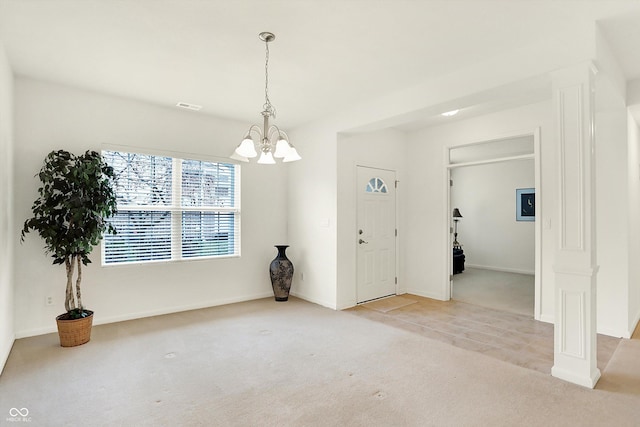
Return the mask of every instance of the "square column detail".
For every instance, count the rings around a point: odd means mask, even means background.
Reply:
[[[555,255],[555,312],[553,376],[590,388],[594,387],[601,375],[597,367],[596,334],[596,292],[597,276],[595,228],[594,92],[596,69],[590,62],[552,73],[555,135],[559,152],[558,177],[559,188],[557,204],[558,244]]]

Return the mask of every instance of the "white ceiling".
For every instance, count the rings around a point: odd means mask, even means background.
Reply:
[[[293,127],[387,93],[410,87],[461,68],[539,42],[542,37],[552,43],[556,37],[592,26],[599,21],[628,79],[640,79],[640,3],[636,0],[584,0],[580,1],[534,0],[442,0],[89,0],[0,0],[0,35],[15,73],[169,106],[181,101],[201,105],[204,113],[246,121],[257,121],[264,101],[264,44],[256,37],[262,30],[276,33],[276,39],[270,46],[270,99],[277,108],[279,126]],[[513,92],[502,90],[500,99],[475,99],[479,113],[514,103]],[[439,111],[423,111],[405,129],[432,124]],[[541,96],[532,93],[517,102]]]

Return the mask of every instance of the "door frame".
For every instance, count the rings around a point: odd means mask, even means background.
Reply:
[[[542,276],[542,208],[543,204],[542,199],[540,143],[540,126],[531,131],[517,132],[488,139],[465,144],[444,146],[444,165],[445,183],[444,196],[446,201],[444,214],[446,227],[445,234],[447,267],[443,283],[442,293],[447,301],[451,299],[453,282],[453,263],[451,254],[453,221],[451,215],[452,210],[451,201],[451,170],[460,167],[503,162],[508,161],[534,159],[534,169],[536,194],[535,215],[536,219],[534,227],[535,240],[534,285],[534,320],[541,320]],[[451,164],[450,159],[450,153],[451,149],[478,145],[490,142],[520,137],[532,136],[534,140],[534,150],[533,154],[499,157],[484,160]]]
[[[358,227],[357,220],[359,207],[357,201],[358,182],[357,178],[358,174],[358,167],[381,170],[392,172],[394,173],[394,200],[395,222],[394,226],[397,231],[395,238],[395,261],[394,259],[395,277],[398,279],[395,283],[395,295],[398,295],[400,283],[399,270],[399,241],[400,231],[398,225],[398,182],[398,173],[396,169],[379,166],[374,166],[367,164],[356,162],[354,170],[355,170],[355,180],[354,184],[356,199],[356,209],[355,213],[356,217],[355,226],[353,230],[354,241],[354,259],[356,263],[355,268],[355,280],[354,284],[355,300],[355,305],[363,304],[358,302],[358,280],[357,253],[358,247],[357,243],[358,235],[357,231]]]

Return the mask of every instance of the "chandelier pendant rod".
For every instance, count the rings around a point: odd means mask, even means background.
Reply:
[[[266,110],[262,112],[263,118],[263,131],[261,136],[262,140],[261,143],[262,151],[269,150],[270,150],[271,146],[271,143],[269,137],[269,117],[270,113]]]
[[[261,33],[259,37],[265,41],[265,104],[263,105],[264,111],[269,113],[274,119],[276,115],[275,111],[275,107],[271,104],[268,93],[268,86],[269,78],[268,74],[269,54],[269,48],[268,43],[276,38],[274,34],[268,33]],[[265,127],[266,132],[267,127]]]

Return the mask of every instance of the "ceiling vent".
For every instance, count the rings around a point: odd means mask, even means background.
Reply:
[[[184,102],[178,102],[176,105],[177,107],[186,109],[194,111],[198,111],[202,109],[202,106],[188,103]]]

